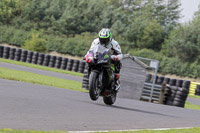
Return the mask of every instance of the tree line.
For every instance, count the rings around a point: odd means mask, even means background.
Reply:
[[[180,9],[181,4],[179,0],[97,0],[27,0],[0,0],[0,43],[6,43],[30,49],[29,44],[34,45],[37,39],[41,42],[40,44],[47,48],[43,52],[56,51],[63,54],[67,54],[79,56],[84,56],[90,46],[91,41],[98,36],[99,30],[103,27],[111,28],[114,37],[121,45],[123,53],[130,53],[138,56],[157,59],[161,62],[159,71],[164,74],[176,74],[181,76],[200,77],[200,40],[199,36],[200,30],[200,11],[197,11],[192,21],[184,24],[179,23],[181,7]],[[177,69],[175,69],[173,63],[177,64]]]

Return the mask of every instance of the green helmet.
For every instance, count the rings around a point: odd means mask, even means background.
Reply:
[[[110,30],[111,29],[105,28],[103,28],[99,33],[99,39],[100,43],[105,45],[105,46],[109,44],[109,43],[112,39],[112,34]]]

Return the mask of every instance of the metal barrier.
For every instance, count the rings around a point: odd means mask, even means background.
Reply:
[[[153,101],[157,101],[158,103],[159,100],[162,87],[162,85],[160,85],[154,84],[154,85],[151,83],[146,83],[145,81],[144,86],[142,91],[141,100],[149,101],[152,102]],[[151,87],[154,86],[153,88]]]

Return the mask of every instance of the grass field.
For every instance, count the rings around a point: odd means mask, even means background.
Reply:
[[[147,130],[131,131],[122,131],[116,132],[118,131],[102,132],[89,132],[92,133],[200,133],[200,128],[189,128],[187,129],[178,129],[162,130]],[[0,129],[0,133],[67,133],[67,131],[38,131],[28,130],[30,131],[26,130],[21,130],[5,129]]]
[[[0,58],[0,62],[3,62],[13,64],[24,66],[38,69],[50,71],[61,73],[68,74],[76,76],[78,76],[82,77],[84,75],[81,73],[75,72],[64,70],[53,68],[43,66],[27,63],[17,61],[11,60]]]
[[[85,92],[87,91],[83,89],[81,89],[81,85],[83,85],[79,82],[70,80],[67,80],[59,78],[47,76],[42,75],[28,72],[15,70],[5,68],[1,67],[0,68],[0,78],[6,79],[19,81],[31,83],[43,85],[52,86],[62,88],[75,90]]]

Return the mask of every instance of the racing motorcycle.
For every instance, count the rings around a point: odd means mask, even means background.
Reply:
[[[114,104],[116,100],[117,93],[114,89],[115,85],[115,81],[114,74],[115,68],[111,58],[111,51],[101,45],[96,45],[93,49],[89,51],[85,57],[85,59],[88,65],[89,88],[89,93],[91,100],[95,101],[96,100],[101,96],[103,97],[103,100],[105,104],[110,105]]]

